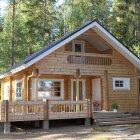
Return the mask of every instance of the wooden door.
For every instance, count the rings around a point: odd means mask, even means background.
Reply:
[[[93,104],[94,110],[101,110],[101,82],[100,78],[96,78],[98,79],[93,79],[92,82],[92,94]],[[97,107],[96,108],[96,104],[98,104],[99,102],[99,106]],[[94,104],[95,102],[95,106]]]

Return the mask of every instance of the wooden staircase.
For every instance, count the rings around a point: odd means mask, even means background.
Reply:
[[[93,112],[93,117],[94,123],[100,126],[103,126],[116,125],[132,124],[140,123],[140,119],[139,116],[132,116],[132,114],[131,113],[115,112],[107,111],[105,112],[101,111],[99,112]]]

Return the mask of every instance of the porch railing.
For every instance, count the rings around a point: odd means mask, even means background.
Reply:
[[[49,101],[49,117],[50,121],[52,119],[63,119],[78,118],[85,118],[89,117],[90,110],[89,109],[89,101],[87,100],[83,100],[85,101]]]
[[[36,101],[18,101],[10,102],[6,100],[4,101],[0,101],[0,122],[5,122],[24,121],[43,120],[48,120],[63,119],[82,118],[88,118],[90,115],[90,104],[89,100],[77,101],[54,100]]]
[[[8,117],[8,121],[22,121],[27,120],[25,121],[30,120],[44,120],[44,102],[42,101],[21,101],[19,102],[9,102],[8,107],[9,105]]]
[[[0,101],[0,122],[5,122],[5,102],[4,101]]]

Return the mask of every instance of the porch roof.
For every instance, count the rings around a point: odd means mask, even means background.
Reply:
[[[8,69],[4,72],[0,74],[0,79],[4,78],[5,77],[20,71],[27,68],[33,64],[40,60],[44,57],[51,53],[62,46],[71,41],[77,37],[91,28],[104,39],[109,43],[124,56],[132,63],[137,67],[140,72],[140,58],[137,57],[134,53],[121,43],[110,33],[102,26],[95,20],[93,21],[88,23],[82,27],[70,33],[69,33],[62,37],[58,40],[57,40],[43,48],[39,51],[26,58],[22,61],[18,63],[12,67]]]

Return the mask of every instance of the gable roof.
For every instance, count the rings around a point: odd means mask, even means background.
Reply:
[[[1,79],[11,74],[13,74],[29,67],[30,66],[43,58],[54,51],[67,43],[71,41],[77,37],[91,28],[105,40],[110,44],[118,51],[124,56],[140,70],[140,59],[132,52],[121,43],[110,33],[96,21],[95,20],[93,21],[88,23],[84,26],[64,36],[58,40],[50,44],[44,48],[43,48],[39,51],[33,54],[22,61],[18,63],[12,67],[6,70],[4,73],[0,74],[0,79]]]

